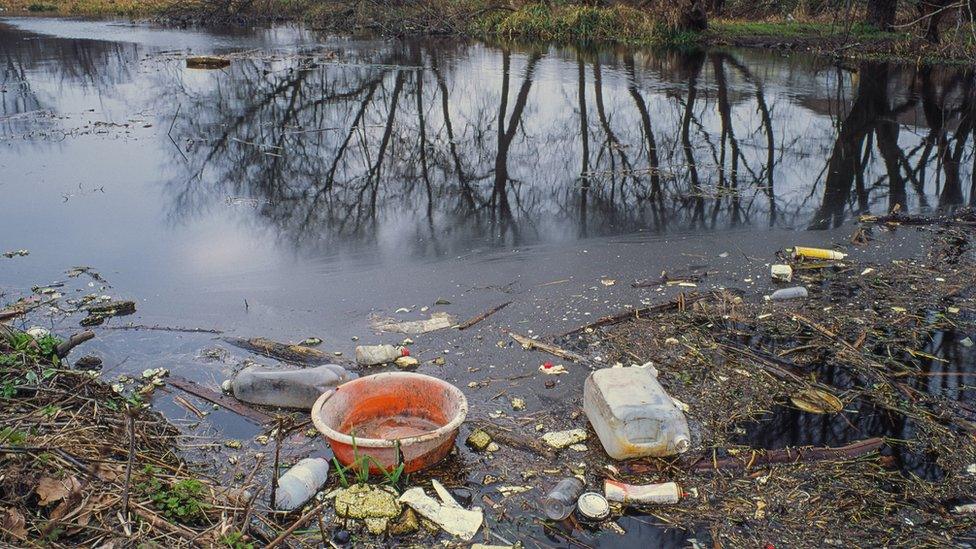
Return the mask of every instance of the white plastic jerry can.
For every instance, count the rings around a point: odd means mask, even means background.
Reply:
[[[606,452],[614,459],[627,459],[646,456],[660,457],[686,452],[690,446],[690,436],[686,418],[681,410],[658,382],[655,369],[627,367],[597,370],[589,375],[584,384],[584,409]]]

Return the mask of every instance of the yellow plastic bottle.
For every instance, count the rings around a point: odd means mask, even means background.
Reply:
[[[817,259],[828,260],[842,260],[848,255],[837,251],[819,248],[797,246],[793,248],[793,254],[795,258]]]

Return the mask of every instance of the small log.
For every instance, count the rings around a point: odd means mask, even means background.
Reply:
[[[69,354],[72,349],[85,342],[95,337],[94,332],[87,330],[70,336],[68,340],[61,342],[56,348],[56,353],[59,358],[64,358]]]
[[[503,309],[512,303],[512,301],[508,301],[492,308],[468,320],[463,322],[457,326],[458,330],[464,330],[473,326],[484,320],[490,316]]]
[[[689,469],[702,472],[715,471],[747,470],[752,468],[777,464],[791,464],[804,462],[833,461],[841,461],[856,458],[879,450],[884,445],[884,438],[870,438],[839,447],[815,447],[789,448],[777,450],[753,450],[747,454],[719,459],[711,459],[707,456],[701,458],[690,464]]]
[[[265,424],[270,422],[274,419],[265,413],[250,407],[235,398],[211,390],[197,383],[187,379],[176,376],[170,376],[167,380],[167,384],[238,414],[259,424]]]
[[[540,456],[550,460],[555,458],[555,453],[547,446],[539,440],[523,436],[516,433],[488,423],[480,422],[476,425],[488,434],[492,439],[500,444]]]
[[[54,302],[54,299],[42,300],[37,296],[33,296],[29,298],[23,299],[4,309],[0,310],[0,322],[25,314],[30,311],[40,307]]]
[[[186,67],[193,69],[218,69],[230,66],[231,62],[230,60],[222,57],[208,56],[194,56],[186,58]]]
[[[95,305],[87,306],[88,316],[80,321],[81,326],[94,326],[102,324],[106,318],[117,316],[133,315],[136,311],[136,304],[132,301],[112,301]]]
[[[257,354],[285,362],[301,365],[320,365],[334,363],[338,360],[332,355],[316,349],[300,345],[285,344],[261,337],[247,339],[227,337],[223,339],[230,344]]]

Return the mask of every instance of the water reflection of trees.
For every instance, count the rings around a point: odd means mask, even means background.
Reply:
[[[608,234],[642,230],[718,229],[745,225],[830,227],[859,212],[958,206],[973,198],[974,77],[972,71],[920,69],[865,62],[854,71],[728,52],[621,52],[517,50],[407,43],[359,53],[354,62],[318,64],[315,54],[282,61],[241,60],[227,73],[191,87],[174,73],[160,87],[183,107],[173,133],[190,140],[187,155],[192,176],[172,183],[176,217],[197,214],[230,195],[251,200],[259,215],[294,243],[411,241],[420,253],[451,253],[456,243],[474,240],[493,245],[515,245],[536,239]]]
[[[44,38],[0,23],[0,115],[0,136],[17,136],[38,128],[28,115],[44,110],[54,109],[49,98],[43,98],[34,81],[40,73],[49,92],[57,92],[74,87],[91,88],[101,93],[109,93],[116,84],[131,80],[131,70],[138,57],[137,47],[131,44],[94,40]]]

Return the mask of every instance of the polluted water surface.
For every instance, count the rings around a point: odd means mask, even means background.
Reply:
[[[591,370],[653,360],[670,395],[689,406],[692,454],[700,456],[704,428],[720,422],[699,409],[689,382],[737,376],[732,365],[711,377],[671,371],[665,361],[689,349],[685,333],[653,325],[654,343],[622,352],[602,341],[556,337],[608,315],[667,302],[682,293],[728,290],[763,307],[754,317],[815,302],[827,308],[877,288],[821,287],[810,262],[777,252],[796,246],[848,250],[845,261],[855,274],[916,256],[923,237],[909,231],[876,231],[874,245],[854,249],[850,235],[861,214],[933,215],[974,204],[973,135],[959,120],[976,102],[976,87],[963,69],[866,61],[842,66],[823,58],[744,50],[668,50],[493,44],[453,40],[338,38],[295,27],[225,31],[183,30],[115,22],[5,18],[0,21],[0,46],[8,67],[0,84],[0,252],[30,251],[0,258],[0,308],[32,295],[41,303],[16,325],[73,334],[92,303],[134,302],[135,313],[104,318],[82,350],[101,361],[101,375],[128,396],[144,387],[143,371],[164,368],[169,374],[144,398],[193,438],[188,450],[225,483],[250,470],[270,487],[269,463],[277,446],[285,463],[334,454],[304,416],[285,426],[267,407],[244,416],[227,407],[221,384],[251,366],[278,369],[277,359],[227,345],[225,337],[316,342],[317,356],[364,376],[399,369],[381,360],[355,365],[357,345],[409,346],[417,372],[443,379],[462,390],[470,407],[459,441],[481,425],[496,446],[480,451],[459,443],[442,463],[411,476],[417,483],[439,478],[466,508],[482,507],[491,544],[528,546],[682,547],[716,542],[704,511],[690,521],[657,507],[613,508],[609,522],[544,522],[539,500],[562,478],[583,476],[587,491],[600,491],[606,474],[637,485],[672,481],[652,459],[609,462],[583,411],[582,388]],[[817,414],[796,409],[786,391],[739,419],[714,443],[718,461],[726,445],[782,451],[795,446],[840,446],[875,437],[915,439],[920,425],[889,408],[895,403],[856,400],[869,384],[834,365],[804,369],[843,397],[841,413]],[[968,326],[948,328],[896,355],[928,375],[905,375],[903,391],[964,402],[973,396],[973,334]],[[894,445],[880,451],[900,471],[932,482],[947,476],[934,450]],[[406,414],[355,421],[346,432],[400,439],[444,423]],[[379,333],[374,321],[419,322],[446,315],[469,327],[408,334]],[[770,265],[788,263],[801,297],[769,304],[761,298],[780,288],[770,280]],[[719,339],[799,359],[798,345],[778,345],[776,327],[759,342],[734,333],[743,322]],[[502,329],[579,352],[583,361],[524,349]],[[557,451],[540,442],[543,433],[585,428],[589,438]],[[707,506],[710,481],[680,479],[683,504]],[[752,543],[771,531],[755,526],[766,511],[751,502],[746,523]],[[210,56],[230,61],[215,69],[189,69],[186,58]],[[736,306],[702,321],[724,329]],[[566,373],[546,376],[538,369],[549,361]]]

